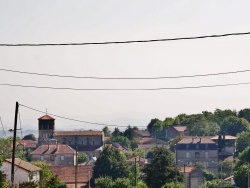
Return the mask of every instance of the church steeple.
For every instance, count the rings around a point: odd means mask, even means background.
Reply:
[[[42,116],[43,117],[38,118],[38,123],[39,135],[38,140],[39,144],[47,140],[51,139],[54,133],[55,125],[55,119],[48,115],[47,114],[47,109],[46,111],[46,115]]]

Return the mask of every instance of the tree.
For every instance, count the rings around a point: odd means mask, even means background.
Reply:
[[[116,128],[115,128],[114,132],[112,134],[113,137],[121,136],[121,133],[118,127]]]
[[[104,133],[105,137],[110,137],[111,136],[111,132],[109,128],[107,126],[102,129],[102,130]]]
[[[239,153],[243,151],[246,147],[250,146],[250,131],[244,131],[246,132],[242,132],[237,135],[237,153]]]
[[[165,184],[160,188],[185,188],[185,184],[180,182],[170,182]]]
[[[182,181],[183,179],[176,164],[174,162],[174,155],[170,150],[163,146],[161,147],[155,147],[154,150],[153,158],[150,164],[149,164],[144,167],[143,171],[145,175],[144,181],[145,181],[149,188],[154,188],[163,186],[165,183],[175,181]]]
[[[35,136],[33,135],[35,134],[30,134],[25,136],[24,136],[22,140],[31,140],[36,141],[37,140]]]
[[[199,188],[220,188],[218,187],[227,188],[233,188],[234,186],[229,182],[224,181],[219,179],[215,179],[217,180],[207,181]]]
[[[35,161],[37,162],[32,163],[36,166],[40,167],[42,170],[40,179],[39,183],[39,187],[42,188],[66,188],[66,185],[64,183],[60,182],[58,178],[53,172],[49,170],[49,165],[46,163],[39,161]]]
[[[250,121],[250,109],[248,108],[241,110],[238,112],[238,117],[241,118],[245,118],[249,123]]]
[[[131,148],[131,142],[127,137],[121,136],[113,136],[106,142],[109,143],[116,142],[121,144],[122,146],[127,148]]]
[[[124,136],[128,138],[129,140],[133,140],[134,136],[134,129],[129,125],[124,132]]]
[[[239,154],[237,160],[236,158],[236,163],[234,169],[234,174],[235,182],[238,187],[247,187],[248,183],[247,184],[248,179],[248,177],[247,175],[249,170],[250,154],[250,146],[248,146],[244,151]]]
[[[206,121],[202,121],[200,122],[191,124],[190,123],[187,127],[189,134],[194,136],[198,135],[199,136],[212,136],[217,135],[220,129],[219,125],[217,123]]]
[[[78,163],[83,163],[88,161],[88,157],[85,153],[81,152],[79,152],[77,156],[78,160],[77,158]]]
[[[129,179],[125,178],[117,178],[114,182],[111,177],[101,177],[96,179],[95,180],[95,187],[98,188],[129,188],[131,187]]]
[[[156,119],[151,119],[150,123],[147,125],[147,129],[151,135],[152,136],[157,136],[157,134],[158,134],[163,130],[163,126],[161,121],[159,119],[155,118]]]
[[[247,120],[243,118],[239,118],[234,116],[231,116],[226,118],[222,121],[221,128],[220,134],[226,134],[235,136],[238,134],[236,133],[241,133],[241,132],[250,130],[250,125]]]
[[[112,178],[112,180],[114,180],[118,178],[127,178],[129,174],[128,164],[127,164],[125,156],[117,149],[109,146],[108,146],[104,148],[94,165],[93,170],[93,179],[108,176]]]

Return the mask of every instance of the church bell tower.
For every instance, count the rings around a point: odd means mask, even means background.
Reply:
[[[38,127],[39,131],[38,136],[38,144],[47,143],[48,143],[50,139],[52,139],[54,133],[55,125],[54,123],[55,119],[50,116],[46,114],[46,115],[43,116],[38,119]]]

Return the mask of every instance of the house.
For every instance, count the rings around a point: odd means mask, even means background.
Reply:
[[[17,145],[22,145],[25,150],[28,151],[32,151],[36,149],[37,147],[38,142],[33,140],[18,140],[17,143]]]
[[[146,137],[150,137],[150,133],[146,130],[134,130],[134,136],[137,137],[142,138]]]
[[[187,131],[187,127],[185,126],[169,126],[168,128],[167,126],[166,133],[166,138],[169,139],[174,138],[178,136],[184,136],[188,135]]]
[[[91,165],[79,165],[77,166],[49,166],[49,169],[57,175],[61,182],[65,183],[66,184],[68,188],[82,188],[89,187],[89,181],[92,177],[93,170],[93,166]]]
[[[145,138],[141,138],[139,142],[138,148],[140,148],[144,150],[146,152],[157,146],[161,146],[166,145],[164,146],[168,147],[168,143],[159,139],[150,137],[143,137]]]
[[[189,138],[185,138],[176,144],[175,152],[176,154],[176,162],[179,166],[183,166],[183,164],[187,165],[191,165],[197,163],[203,164],[208,170],[214,172],[214,173],[218,173],[218,145],[212,140],[208,138],[204,137],[191,137]]]
[[[209,138],[214,141],[218,146],[219,152],[219,159],[222,161],[231,156],[235,157],[234,156],[236,151],[236,141],[237,137],[229,135],[219,135]]]
[[[193,167],[194,166],[184,166],[186,165],[182,166],[180,172],[184,174],[184,179],[185,187],[188,188],[199,188],[204,182],[204,177],[201,169]]]
[[[53,139],[57,140],[60,144],[66,144],[78,151],[80,151],[86,153],[89,157],[93,157],[94,156],[98,157],[101,150],[102,150],[104,143],[104,135],[103,131],[55,131],[55,119],[52,117],[46,114],[38,119],[38,127],[39,131],[38,138],[38,144],[40,145],[48,143],[49,139]]]
[[[19,184],[27,182],[33,182],[31,181],[38,182],[40,181],[40,174],[41,168],[38,167],[28,162],[22,160],[18,158],[15,158],[14,169],[14,182],[13,182],[18,188],[19,186]],[[12,159],[5,159],[2,164],[1,171],[2,171],[4,175],[5,173],[6,181],[11,181],[11,175],[12,163]]]
[[[58,144],[52,144],[48,143],[48,144],[44,145],[46,144],[41,145],[35,150],[32,152],[31,153],[31,161],[42,161],[52,164],[50,165],[61,166],[67,166],[65,165],[74,166],[76,163],[76,151],[68,145],[62,144],[56,143]]]

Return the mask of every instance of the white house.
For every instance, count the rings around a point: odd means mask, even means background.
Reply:
[[[14,184],[18,187],[20,183],[35,181],[38,182],[40,181],[40,174],[41,168],[38,167],[28,162],[22,160],[18,158],[15,158],[14,173]],[[11,169],[12,159],[7,159],[3,161],[2,165],[1,170],[6,176],[6,180],[11,182]]]

